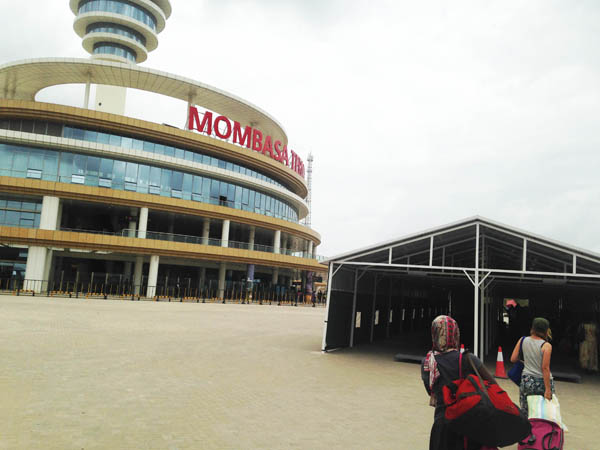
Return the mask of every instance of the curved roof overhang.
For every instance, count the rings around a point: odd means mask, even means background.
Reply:
[[[206,84],[173,74],[128,64],[96,60],[69,58],[44,58],[38,59],[17,61],[0,66],[0,96],[7,99],[34,100],[37,93],[44,88],[58,85],[88,83],[110,85],[138,89],[163,95],[201,106],[224,115],[244,125],[249,125],[278,140],[287,146],[288,141],[284,129],[273,117],[252,104],[236,96]]]

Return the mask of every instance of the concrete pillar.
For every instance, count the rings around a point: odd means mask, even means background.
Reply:
[[[307,258],[312,258],[313,252],[313,241],[308,241],[308,251]]]
[[[129,223],[128,228],[128,236],[131,237],[136,237],[136,225],[137,225],[135,220],[131,220]]]
[[[274,238],[273,243],[274,250],[273,252],[277,254],[280,253],[281,236],[281,232],[280,230],[276,230],[274,234]]]
[[[52,252],[44,247],[31,246],[28,250],[28,254],[25,274],[24,289],[32,290],[38,293],[41,292],[46,285],[47,280],[49,276],[52,256]],[[49,230],[56,230],[59,219],[60,198],[52,196],[43,196],[42,209],[40,217],[40,229]]]
[[[279,272],[279,268],[277,267],[276,266],[273,270],[272,280],[272,284],[278,284]]]
[[[204,286],[206,278],[206,267],[201,267],[199,270],[199,286],[202,288]]]
[[[42,291],[43,280],[46,267],[48,249],[44,247],[37,247],[31,246],[28,250],[28,254],[23,288],[26,290],[32,290],[38,293]]]
[[[142,277],[143,263],[144,261],[142,256],[137,256],[135,261],[133,282],[134,284],[134,291],[135,295],[139,295],[142,281]]]
[[[218,289],[218,298],[223,300],[224,296],[225,287],[226,267],[226,263],[222,261],[219,265]]]
[[[228,247],[229,237],[230,220],[223,220],[222,230],[221,245],[223,247]]]
[[[148,216],[148,212],[149,212],[147,207],[141,207],[139,213],[139,219],[138,230],[139,230],[138,234],[138,238],[145,239],[146,237],[147,228]]]
[[[282,239],[282,243],[280,252],[283,254],[288,254],[288,235],[283,235]]]
[[[255,227],[253,226],[250,227],[249,240],[249,244],[248,249],[250,250],[254,250],[255,232]]]
[[[315,244],[313,247],[313,253],[312,257],[313,259],[317,259],[317,247],[319,247]]]
[[[152,255],[150,258],[150,264],[148,278],[148,285],[146,297],[151,298],[155,297],[156,293],[156,288],[159,263],[160,258],[159,255]]]
[[[208,245],[209,241],[210,227],[210,218],[205,218],[203,222],[202,239],[202,244],[204,245]]]
[[[48,196],[43,197],[42,209],[40,219],[40,224],[39,228],[47,230],[56,230],[58,219],[60,203],[60,199],[58,197]]]

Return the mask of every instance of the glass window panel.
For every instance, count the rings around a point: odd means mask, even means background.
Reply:
[[[98,138],[98,133],[97,131],[89,130],[85,130],[84,135],[84,139],[87,141],[93,142],[97,142]]]
[[[227,197],[228,185],[229,183],[222,181],[221,180],[220,187],[219,196],[226,197]]]
[[[211,180],[207,178],[203,178],[202,191],[203,201],[208,202],[210,196],[210,192]]]
[[[184,159],[185,157],[185,151],[182,149],[177,148],[176,150],[175,148],[175,157],[178,158]]]
[[[138,174],[138,186],[147,187],[149,184],[150,171],[150,167],[146,165],[139,165]],[[139,188],[138,191],[139,193]]]
[[[106,133],[98,132],[97,137],[97,142],[103,144],[109,144],[110,140],[110,136]]]
[[[19,224],[20,217],[20,213],[15,211],[6,211],[5,224],[11,226],[15,226]]]
[[[73,128],[72,133],[72,138],[75,139],[80,140],[84,140],[85,136],[85,130],[77,128]]]
[[[155,143],[154,146],[154,152],[155,154],[164,155],[165,153],[165,146],[161,144]]]
[[[164,155],[167,156],[173,157],[175,154],[175,150],[173,147],[169,146],[164,146]]]
[[[31,149],[29,153],[28,169],[34,169],[40,171],[43,169],[43,165],[44,151],[36,149]]]
[[[183,185],[182,189],[184,192],[191,193],[192,191],[192,184],[193,176],[190,174],[185,173],[183,177]]]
[[[222,169],[225,169],[226,167],[226,162],[222,160],[218,160],[218,167]]]
[[[123,161],[114,160],[113,171],[113,184],[117,185],[118,186],[122,186],[123,182],[124,182],[126,163]]]
[[[144,150],[143,145],[143,141],[136,139],[132,139],[132,148],[138,150]]]
[[[249,201],[248,203],[250,210],[254,211],[255,199],[255,192],[253,191],[249,191]]]
[[[10,121],[7,119],[0,119],[0,129],[10,129]]]
[[[155,144],[153,142],[143,141],[143,150],[149,152],[154,152],[155,148]]]
[[[177,190],[182,190],[183,174],[182,172],[174,171],[172,172],[171,183],[171,188]]]
[[[121,146],[122,148],[131,149],[132,147],[132,143],[133,139],[129,137],[122,137],[121,140]]]
[[[115,146],[121,146],[121,138],[120,136],[111,134],[109,137],[109,144]]]
[[[155,186],[160,186],[161,173],[161,169],[156,167],[151,167],[150,170],[150,183],[148,184]]]
[[[125,181],[132,183],[137,183],[138,173],[138,165],[137,163],[127,162],[126,167],[125,177]]]
[[[112,177],[113,169],[113,165],[114,161],[112,159],[102,158],[100,162],[100,166],[99,173],[100,177],[106,178],[107,179],[111,179]]]
[[[47,135],[54,136],[58,137],[62,135],[62,126],[61,124],[53,123],[48,123]]]
[[[85,173],[87,161],[87,155],[84,155],[74,154],[73,159],[73,174],[84,175]]]
[[[207,155],[202,155],[202,160],[203,164],[210,165],[211,165],[211,157]]]
[[[35,121],[34,124],[34,133],[39,134],[44,134],[45,136],[47,129],[47,123],[42,121]]]
[[[0,210],[0,225],[1,225],[5,224],[6,215],[6,211],[4,210]]]
[[[14,154],[13,159],[13,170],[18,172],[22,174],[26,173],[28,161],[28,152],[16,150]]]
[[[227,162],[226,165],[226,170],[231,171],[233,171],[233,164],[231,162]]]
[[[171,170],[163,169],[161,169],[161,190],[165,192],[169,192],[170,194],[171,188]]]
[[[194,177],[193,175],[193,185],[192,192],[197,193],[201,193],[202,191],[202,177],[200,176],[195,175]]]
[[[10,121],[10,130],[15,131],[20,131],[21,129],[21,122],[22,121],[13,119],[13,120]]]
[[[87,167],[87,174],[91,175],[92,176],[98,176],[100,167],[100,158],[98,157],[89,156],[88,158]]]
[[[61,153],[59,163],[59,172],[61,179],[60,181],[63,181],[62,178],[65,177],[64,182],[70,182],[72,172],[73,154],[69,153]]]
[[[236,186],[232,184],[230,184],[228,185],[227,198],[228,200],[233,202],[235,198],[235,190]]]
[[[43,179],[48,180],[56,180],[56,178],[58,167],[58,159],[59,153],[52,151],[46,151],[45,153],[43,165]]]
[[[236,186],[235,189],[235,202],[237,203],[241,203],[242,201],[242,189],[240,186]]]
[[[24,132],[32,133],[34,128],[34,121],[32,120],[23,120],[21,126],[21,131]]]
[[[219,196],[219,184],[220,184],[218,180],[211,180],[211,184],[210,197],[214,198],[218,198]]]
[[[247,188],[243,188],[242,191],[242,203],[247,205],[249,201],[249,191]]]
[[[185,156],[185,160],[189,161],[193,161],[194,153],[186,150],[185,153],[184,158]]]
[[[197,153],[193,153],[193,161],[197,163],[202,163],[202,155],[201,155]]]

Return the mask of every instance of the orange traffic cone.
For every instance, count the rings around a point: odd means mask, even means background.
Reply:
[[[460,351],[461,354],[464,353],[465,349],[464,348],[464,344],[461,344]]]
[[[505,371],[503,357],[502,349],[500,346],[498,349],[498,353],[496,365],[496,368],[494,376],[497,378],[504,378],[504,379],[508,378]]]

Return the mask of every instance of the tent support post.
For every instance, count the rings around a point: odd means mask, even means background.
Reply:
[[[327,292],[327,297],[326,310],[325,319],[324,323],[325,323],[323,334],[322,345],[322,351],[324,352],[326,348],[327,324],[328,319],[329,315],[329,310],[331,298],[331,288],[334,274],[333,269],[334,263],[332,262],[329,266],[329,272]]]
[[[480,227],[479,222],[476,226],[476,236],[475,257],[474,290],[474,332],[473,343],[474,347],[473,352],[477,357],[480,357],[478,341],[479,327],[479,259],[479,241]]]
[[[354,284],[353,299],[352,312],[352,316],[350,326],[350,338],[349,347],[353,349],[354,341],[354,336],[356,320],[356,312],[357,294],[358,272],[358,268],[356,268],[355,271]]]

